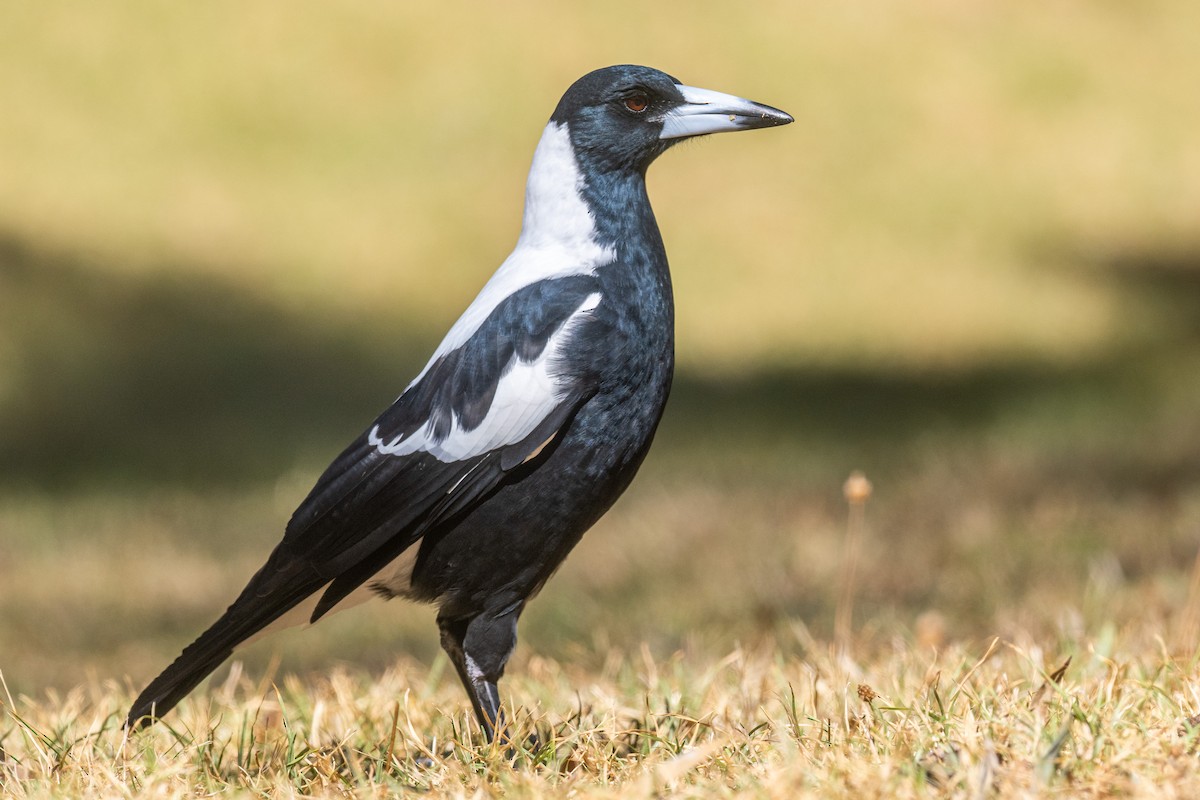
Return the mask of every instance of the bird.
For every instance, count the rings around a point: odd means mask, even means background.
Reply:
[[[647,194],[645,175],[649,164],[676,143],[699,136],[786,125],[794,119],[782,110],[721,92],[691,87],[650,66],[616,65],[588,72],[565,91],[537,142],[527,182],[521,230],[515,246],[399,397],[329,465],[287,523],[282,539],[227,610],[142,691],[127,714],[125,728],[144,728],[172,709],[240,646],[279,626],[316,622],[330,613],[374,597],[436,604],[441,646],[456,669],[486,739],[492,742],[504,725],[498,685],[516,643],[518,617],[581,538],[629,486],[647,454],[666,405],[674,371],[674,301],[666,252]]]

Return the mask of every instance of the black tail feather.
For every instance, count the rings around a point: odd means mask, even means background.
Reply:
[[[231,655],[236,647],[276,620],[327,582],[310,569],[299,569],[294,563],[283,568],[273,568],[271,561],[254,576],[238,598],[215,623],[183,651],[178,658],[147,686],[134,702],[125,721],[126,728],[147,726],[168,712]]]
[[[233,653],[233,646],[211,645],[204,640],[211,630],[183,651],[181,655],[143,690],[132,705],[125,722],[125,728],[148,726],[169,711]]]

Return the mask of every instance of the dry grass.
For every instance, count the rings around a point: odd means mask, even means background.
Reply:
[[[1083,638],[1072,658],[1042,651],[1029,641],[956,644],[938,650],[906,636],[870,644],[864,658],[838,657],[797,623],[789,634],[712,660],[681,652],[657,662],[647,653],[611,652],[595,673],[541,657],[524,659],[507,682],[512,701],[511,747],[482,744],[453,674],[441,659],[428,669],[405,659],[380,675],[342,670],[315,682],[250,678],[237,669],[210,693],[189,700],[160,726],[128,737],[116,728],[129,693],[111,684],[92,683],[42,701],[6,699],[0,722],[0,784],[6,797],[191,797],[233,793],[255,796],[382,797],[410,789],[454,798],[501,794],[520,797],[602,796],[919,797],[1023,797],[1056,793],[1076,797],[1188,797],[1200,790],[1195,768],[1200,683],[1193,660],[1172,658],[1147,631]]]
[[[1165,563],[1194,537],[1200,512],[1195,493],[1176,500],[1174,516],[1136,520],[1129,499],[1083,513],[1076,502],[1042,493],[1014,537],[1001,535],[1017,517],[985,518],[947,502],[944,478],[927,494],[889,500],[884,486],[866,516],[854,515],[860,551],[854,590],[862,623],[848,641],[812,635],[806,622],[828,632],[836,605],[813,599],[834,594],[847,512],[836,504],[822,520],[820,499],[804,496],[763,514],[762,504],[787,493],[780,487],[656,490],[652,479],[582,546],[527,616],[524,642],[503,685],[517,748],[494,748],[482,743],[452,669],[430,648],[434,627],[426,612],[387,604],[262,643],[152,730],[126,739],[117,727],[136,686],[103,675],[151,674],[169,650],[198,628],[255,564],[213,541],[211,556],[121,552],[106,556],[107,526],[133,517],[108,503],[63,510],[57,522],[100,519],[98,548],[73,557],[58,600],[34,594],[47,565],[24,550],[29,597],[8,607],[40,611],[46,651],[15,650],[25,686],[39,686],[33,664],[68,687],[5,696],[0,714],[2,791],[13,797],[208,796],[230,791],[251,796],[374,797],[416,788],[440,796],[516,795],[856,797],[1194,796],[1200,688],[1194,641],[1188,640],[1188,571]],[[929,504],[941,493],[942,513],[975,520],[932,547],[891,546],[885,537],[905,520],[903,508]],[[1020,489],[1000,490],[991,471],[985,493],[958,501],[970,506],[990,497],[1009,512],[1021,508]],[[791,519],[797,540],[771,556],[773,520]],[[150,521],[198,509],[178,499],[144,512]],[[146,582],[163,560],[177,564],[176,578]],[[260,496],[225,509],[230,518],[249,517]],[[68,659],[89,649],[86,680]],[[681,541],[646,537],[651,530],[677,530]],[[673,647],[662,634],[690,629],[694,632]],[[1102,531],[1096,538],[1063,536],[1071,528]],[[340,658],[376,664],[374,669],[338,666]],[[127,580],[111,557],[134,562]],[[102,642],[125,642],[117,653],[102,653]],[[392,657],[406,649],[426,652],[425,658]],[[938,530],[925,516],[916,535]],[[112,584],[134,579],[133,595]],[[119,633],[133,619],[140,636]],[[166,626],[161,646],[148,635]],[[89,627],[97,643],[77,639]]]

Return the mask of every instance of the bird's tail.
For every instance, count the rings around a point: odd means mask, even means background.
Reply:
[[[234,649],[264,629],[317,590],[325,581],[307,570],[273,568],[269,561],[251,580],[238,598],[214,624],[183,650],[179,657],[146,687],[133,703],[125,722],[125,728],[149,725],[163,716],[227,659],[232,655]]]

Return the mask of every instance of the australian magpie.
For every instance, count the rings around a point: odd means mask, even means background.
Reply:
[[[675,142],[699,135],[783,125],[793,121],[785,112],[727,94],[690,87],[653,68],[625,65],[595,70],[576,81],[561,98],[536,148],[527,184],[523,224],[515,249],[445,336],[427,364],[397,400],[329,466],[291,518],[282,540],[226,612],[140,693],[125,725],[147,724],[168,711],[242,644],[271,627],[317,620],[334,610],[375,596],[436,603],[442,645],[456,668],[486,735],[491,740],[501,719],[497,684],[514,647],[518,616],[583,535],[628,486],[648,451],[671,387],[674,360],[673,299],[666,255],[643,180],[648,165]]]

